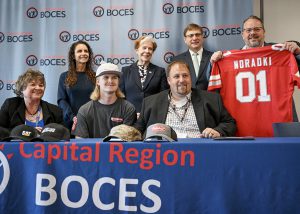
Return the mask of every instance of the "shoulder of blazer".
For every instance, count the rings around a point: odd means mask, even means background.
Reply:
[[[158,100],[159,99],[163,98],[164,100],[168,95],[170,90],[168,89],[169,90],[165,90],[160,92],[156,94],[154,94],[144,98],[144,101],[147,102],[153,103],[153,102]]]
[[[180,53],[182,54],[176,55],[180,58],[185,57],[189,57],[190,55],[190,53],[188,49],[187,51]]]
[[[43,112],[46,108],[47,110],[49,113],[50,114],[54,114],[52,113],[56,114],[62,112],[62,110],[57,106],[46,101],[42,100],[41,99],[41,105],[43,110]]]
[[[218,93],[214,92],[207,91],[199,89],[194,89],[193,87],[192,92],[192,96],[191,94],[192,98],[191,96],[192,101],[195,100],[204,99],[202,100],[211,99],[217,99],[221,96]]]
[[[149,65],[149,69],[157,70],[161,70],[162,71],[166,69],[164,68],[159,66],[151,63]]]
[[[6,98],[8,99],[4,102],[7,102],[9,104],[10,110],[11,110],[15,111],[16,109],[17,108],[23,104],[24,103],[24,99],[21,97],[12,97],[10,98]]]
[[[203,53],[204,55],[208,55],[210,56],[214,53],[208,50],[203,48]]]
[[[127,73],[131,71],[132,70],[137,70],[138,68],[136,62],[132,64],[127,66],[122,67],[121,72],[126,74]]]

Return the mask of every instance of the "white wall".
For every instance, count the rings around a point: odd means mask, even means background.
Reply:
[[[263,0],[264,4],[264,22],[266,30],[266,42],[282,42],[288,40],[295,40],[300,41],[300,1],[298,0]],[[295,88],[294,98],[299,120],[300,118],[300,89]],[[254,0],[253,5],[255,15],[260,16],[260,0]]]

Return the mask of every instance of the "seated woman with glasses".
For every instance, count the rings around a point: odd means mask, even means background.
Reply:
[[[0,127],[7,128],[11,130],[16,126],[23,124],[34,127],[40,132],[44,126],[50,123],[58,123],[64,125],[63,122],[62,110],[58,107],[54,105],[42,100],[44,93],[46,85],[44,74],[39,71],[31,69],[28,69],[25,73],[21,74],[16,82],[14,92],[18,97],[9,98],[5,100],[1,108],[0,113]]]

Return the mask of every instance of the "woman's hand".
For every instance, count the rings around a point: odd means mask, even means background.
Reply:
[[[74,131],[76,127],[77,123],[77,118],[75,115],[73,118],[73,122],[72,129],[70,130]]]

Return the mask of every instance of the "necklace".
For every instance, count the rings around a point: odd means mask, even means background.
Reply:
[[[176,107],[176,106],[173,100],[172,95],[170,92],[169,98],[169,102],[173,111],[179,120],[180,122],[184,122],[183,121],[190,106],[191,100],[188,96],[186,97],[187,101],[184,105],[180,107]],[[183,108],[185,109],[183,109],[183,113],[181,116],[179,111]]]
[[[26,111],[29,115],[29,116],[33,117],[39,112],[39,108],[41,107],[38,107],[35,113],[31,114],[33,113],[30,113],[28,109],[26,107]]]
[[[39,106],[37,110],[34,114],[30,113],[26,107],[26,112],[29,117],[28,120],[31,122],[35,123],[35,127],[37,127],[39,122],[41,111],[42,110],[40,106]],[[25,123],[26,125],[26,120]]]

